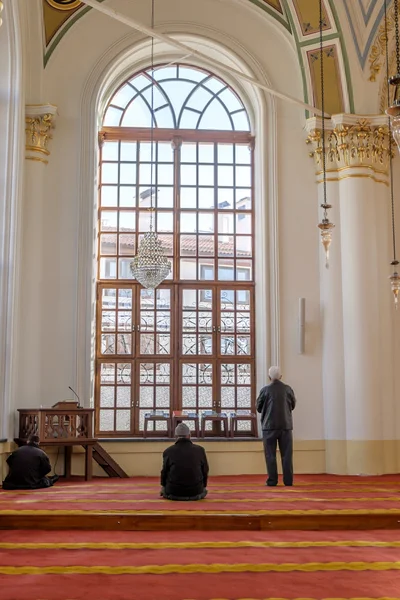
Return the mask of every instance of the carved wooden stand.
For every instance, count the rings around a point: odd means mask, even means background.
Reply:
[[[78,408],[78,402],[60,402],[51,408],[29,409],[19,409],[19,436],[17,442],[20,446],[25,443],[30,435],[38,435],[42,446],[64,446],[65,477],[70,478],[71,472],[72,446],[83,446],[85,450],[85,481],[92,479],[92,468],[93,446],[98,442],[93,436],[93,417],[94,409]]]

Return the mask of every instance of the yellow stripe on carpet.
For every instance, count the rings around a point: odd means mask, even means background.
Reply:
[[[283,487],[283,486],[272,489],[265,485],[253,486],[255,487],[221,489],[211,486],[208,487],[210,493],[224,495],[236,493],[270,493],[286,495],[290,494],[319,493],[331,493],[334,491],[323,488],[314,488],[309,490]],[[102,488],[76,489],[72,489],[68,486],[63,486],[59,488],[53,488],[44,490],[33,490],[25,491],[14,490],[12,494],[21,495],[31,495],[33,493],[38,496],[44,497],[69,493],[87,495],[92,491],[97,494],[108,494],[113,492],[115,485]],[[362,493],[371,492],[400,493],[400,490],[395,488],[373,487],[365,487],[361,486],[357,487],[346,488],[342,487],[334,492],[340,493]],[[126,488],[118,490],[118,494],[125,495],[135,495],[147,493],[152,494],[159,491],[160,485],[149,488],[144,488],[128,490]],[[8,495],[11,492],[4,492],[4,496]]]
[[[394,542],[349,540],[347,541],[311,541],[277,542],[240,541],[234,542],[227,541],[211,542],[140,542],[136,543],[120,542],[63,542],[55,543],[51,542],[35,543],[16,543],[6,542],[0,543],[0,549],[15,550],[36,549],[36,550],[59,549],[76,550],[85,549],[92,549],[121,550],[130,549],[134,550],[145,549],[153,550],[174,549],[228,549],[251,548],[304,548],[327,547],[395,548],[400,547],[400,542]]]
[[[352,502],[400,502],[400,496],[393,497],[359,498],[355,497],[341,498],[333,498],[297,497],[296,498],[279,496],[273,498],[269,497],[261,498],[240,498],[218,499],[208,498],[203,501],[207,504],[212,503],[224,504],[225,503],[233,504],[252,503],[282,503],[305,502],[337,502],[341,503]],[[64,503],[98,503],[143,504],[164,502],[163,498],[137,499],[105,499],[93,497],[85,498],[47,498],[47,502]],[[18,500],[14,499],[14,503],[37,503],[39,500],[32,496],[30,499]],[[10,504],[10,500],[0,500],[0,504]],[[40,501],[43,501],[42,497]]]
[[[355,598],[325,598],[321,600],[400,600],[400,598],[385,597],[375,598],[362,597],[359,597]],[[293,599],[281,598],[266,598],[263,600],[316,600],[318,599],[308,598],[297,598]],[[243,598],[241,599],[237,599],[240,600],[259,600],[261,599]],[[215,598],[217,599],[210,599],[213,600],[230,600],[228,599],[223,599],[219,598],[219,599]],[[189,599],[183,599],[186,600],[191,600]]]
[[[57,574],[104,574],[108,575],[137,574],[182,574],[209,573],[213,574],[226,573],[237,573],[252,572],[256,573],[277,572],[300,572],[375,571],[400,570],[400,562],[335,562],[319,563],[314,562],[310,563],[267,563],[255,564],[251,563],[227,564],[167,564],[163,565],[125,566],[25,566],[18,567],[14,566],[0,566],[0,575],[34,575]]]

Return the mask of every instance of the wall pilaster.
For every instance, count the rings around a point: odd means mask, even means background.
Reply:
[[[43,359],[42,345],[44,317],[43,306],[44,274],[43,270],[44,256],[44,245],[46,237],[44,191],[46,172],[50,154],[50,142],[56,114],[56,107],[49,105],[26,105],[25,128],[26,141],[25,150],[24,193],[22,215],[22,236],[19,333],[18,345],[19,351],[19,368],[23,376],[18,378],[16,395],[19,406],[28,407],[37,404],[39,399],[43,397],[43,387],[45,367],[42,363]]]
[[[387,280],[389,274],[390,252],[389,238],[390,228],[388,170],[388,135],[387,118],[383,116],[368,117],[341,114],[333,116],[326,126],[326,157],[328,202],[333,205],[331,220],[336,225],[333,236],[329,271],[321,260],[321,312],[324,336],[323,347],[323,385],[327,472],[352,474],[397,472],[397,435],[393,410],[393,383],[394,372],[390,350],[393,346],[390,287]],[[322,142],[320,121],[314,118],[308,121],[310,155],[314,158],[317,184],[322,182]]]

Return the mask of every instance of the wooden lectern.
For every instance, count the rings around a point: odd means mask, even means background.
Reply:
[[[83,446],[85,450],[85,480],[90,480],[92,476],[92,466],[93,446],[98,442],[93,436],[93,417],[94,409],[81,408],[76,401],[68,400],[56,404],[51,408],[29,409],[18,409],[19,415],[19,437],[16,441],[19,445],[23,445],[31,434],[38,435],[42,446],[63,446],[65,454],[65,478],[71,477],[72,446]]]

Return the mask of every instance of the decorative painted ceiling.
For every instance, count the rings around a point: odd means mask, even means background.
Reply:
[[[250,2],[279,22],[293,37],[296,45],[303,81],[305,101],[320,106],[321,90],[319,75],[320,70],[319,33],[319,9],[317,0],[241,0],[245,2]],[[324,48],[323,57],[326,76],[326,111],[332,114],[343,112],[353,112],[353,102],[350,72],[344,39],[335,5],[335,0],[323,0],[324,18]],[[383,0],[342,0],[352,35],[352,39],[362,68],[366,68],[368,58],[369,74],[372,81],[381,68],[382,47],[378,40],[382,33],[380,29],[383,15]],[[78,0],[42,0],[44,24],[44,61],[46,65],[56,47],[71,27],[91,9]]]

